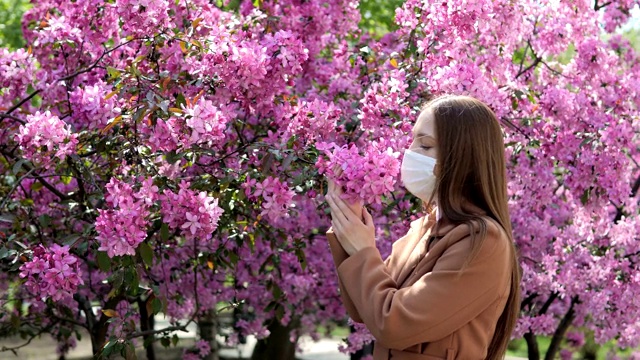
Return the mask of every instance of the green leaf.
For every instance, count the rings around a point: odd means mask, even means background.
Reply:
[[[162,345],[166,348],[168,348],[170,346],[171,342],[171,340],[167,337],[162,337],[160,341]]]
[[[40,108],[42,103],[42,97],[39,95],[35,95],[31,100],[31,105],[36,108]]]
[[[275,299],[279,299],[281,296],[282,298],[283,293],[281,289],[278,285],[274,284],[273,283],[273,287],[272,291],[274,298]]]
[[[140,244],[139,249],[140,254],[144,263],[150,268],[153,264],[153,251],[148,243],[144,242]]]
[[[34,202],[32,198],[31,200],[30,198],[28,199],[24,199],[20,200],[20,204],[23,206],[28,207],[33,206]]]
[[[589,187],[587,190],[586,188],[582,195],[580,199],[582,204],[582,205],[586,205],[589,199],[591,190]]]
[[[65,237],[61,240],[63,244],[63,245],[67,245],[70,246],[74,243],[75,243],[78,238],[80,238],[80,235],[76,234],[72,234]]]
[[[169,229],[167,224],[165,223],[161,224],[160,233],[161,238],[163,241],[167,241],[169,238]]]
[[[62,182],[66,185],[70,184],[70,183],[72,179],[72,177],[70,176],[61,176],[61,178]]]
[[[50,216],[45,214],[43,215],[39,215],[41,216],[37,219],[40,220],[40,225],[42,225],[42,227],[49,227],[49,224],[51,224],[51,217],[48,217]]]
[[[108,75],[110,79],[114,79],[120,76],[121,72],[117,69],[108,66],[107,69]]]
[[[306,270],[307,265],[306,256],[304,252],[301,248],[297,248],[295,251],[297,257],[300,262],[302,269],[302,270]]]
[[[239,258],[238,254],[234,252],[230,252],[229,255],[230,262],[234,265],[237,265]]]
[[[125,360],[137,360],[137,356],[133,343],[129,342],[128,342],[126,347],[125,348]]]
[[[162,309],[162,303],[160,299],[156,297],[152,300],[152,304],[151,302],[153,313],[154,315],[159,313]]]
[[[143,347],[147,348],[149,346],[155,341],[155,338],[152,336],[146,337],[143,343]]]
[[[114,340],[107,342],[103,347],[101,355],[108,358],[108,357],[112,352],[116,343],[116,341],[112,341]]]
[[[178,338],[177,334],[174,334],[172,339],[172,343],[174,347],[176,346],[179,341],[179,336]]]
[[[13,175],[17,175],[21,169],[22,167],[27,161],[26,159],[21,159],[15,163],[12,169],[12,171]]]
[[[111,260],[106,252],[100,251],[99,251],[96,256],[98,264],[99,269],[104,272],[109,272],[111,269]]]
[[[183,157],[183,154],[179,153],[176,153],[175,151],[171,151],[165,154],[166,161],[170,163],[171,164],[173,164],[179,160]]]
[[[285,310],[283,306],[279,304],[278,305],[275,309],[275,313],[277,320],[281,321],[283,319],[284,315],[284,310]]]
[[[43,187],[43,185],[40,181],[32,183],[31,188],[34,191],[38,191],[42,189]]]
[[[126,269],[125,276],[126,283],[128,288],[131,292],[133,295],[137,294],[140,279],[139,277],[139,273],[137,272],[135,267],[130,267]]]

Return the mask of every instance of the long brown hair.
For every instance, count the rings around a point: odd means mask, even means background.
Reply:
[[[497,323],[494,335],[489,346],[486,359],[494,360],[503,358],[520,310],[520,281],[521,277],[508,209],[508,201],[504,142],[501,127],[493,111],[486,105],[477,99],[467,96],[445,95],[429,101],[422,109],[433,111],[438,148],[436,189],[431,197],[437,196],[438,207],[443,219],[455,224],[467,224],[471,230],[479,226],[479,236],[475,235],[477,231],[470,231],[473,244],[471,253],[467,262],[477,253],[485,238],[487,225],[479,214],[475,214],[464,208],[465,200],[482,209],[503,228],[511,241],[511,256],[512,268],[510,293],[505,307]]]

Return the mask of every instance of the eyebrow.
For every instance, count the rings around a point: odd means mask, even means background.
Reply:
[[[427,137],[435,140],[436,139],[432,137],[434,136],[432,136],[421,132],[417,134],[416,139],[424,137]]]

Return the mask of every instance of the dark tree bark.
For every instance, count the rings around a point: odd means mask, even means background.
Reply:
[[[540,360],[540,353],[536,337],[533,333],[529,332],[524,335],[524,339],[525,339],[527,343],[528,355],[528,359],[531,360]]]
[[[570,305],[569,309],[561,321],[558,327],[555,332],[544,360],[554,360],[560,348],[561,343],[568,329],[575,318],[575,314],[574,307],[578,301],[577,297],[573,297]]]
[[[293,320],[286,326],[281,325],[279,321],[275,319],[273,319],[268,327],[270,334],[267,338],[258,341],[252,353],[251,360],[295,360],[295,351],[296,343],[292,343],[289,338],[290,332],[297,327],[298,320]]]
[[[147,311],[146,301],[139,299],[138,298],[137,302],[140,314],[140,327],[141,331],[154,330],[154,316]],[[154,342],[152,339],[155,337],[152,335],[147,335],[143,337],[144,343],[149,345],[145,347],[147,358],[147,360],[156,360],[154,348]]]
[[[209,310],[204,315],[200,317],[198,323],[200,334],[201,339],[206,341],[209,343],[211,350],[208,356],[203,359],[207,360],[219,360],[219,354],[218,343],[216,339],[216,335],[218,334],[218,319],[216,314],[214,310]]]

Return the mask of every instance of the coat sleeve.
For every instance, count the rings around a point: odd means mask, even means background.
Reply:
[[[338,241],[336,236],[331,227],[326,234],[330,247],[336,268],[338,268],[349,256],[347,252],[342,247]],[[353,302],[349,296],[340,277],[338,275],[338,282],[340,291],[340,295],[344,306],[348,314],[354,322],[362,323],[362,320]]]
[[[431,272],[424,275],[413,285],[399,289],[390,276],[376,248],[368,247],[361,250],[344,260],[338,267],[338,274],[353,304],[369,330],[383,346],[394,349],[404,349],[416,344],[436,341],[452,333],[480,314],[505,291],[510,277],[510,247],[508,238],[494,226],[489,225],[482,245],[474,258],[461,269],[471,250],[471,242],[468,232],[457,241],[451,243],[438,259]]]

